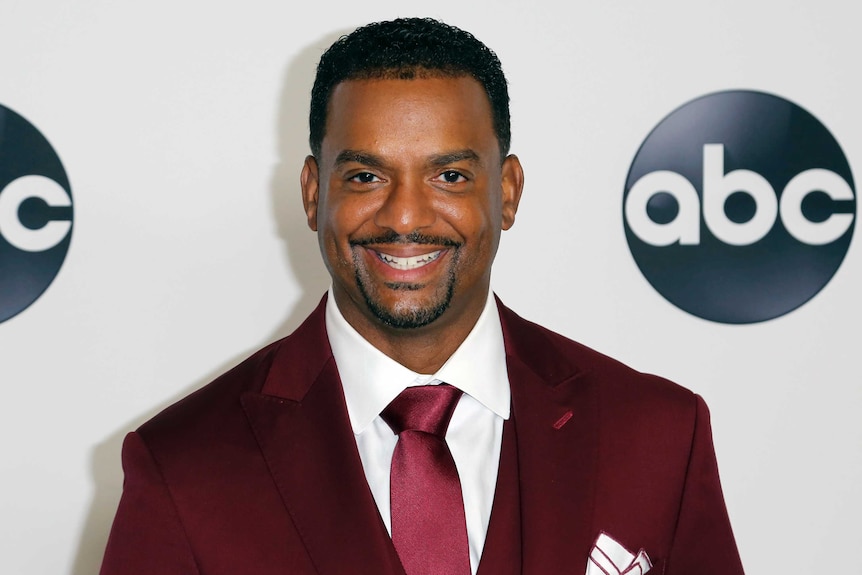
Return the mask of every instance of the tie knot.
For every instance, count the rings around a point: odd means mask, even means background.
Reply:
[[[462,393],[459,389],[447,384],[441,384],[406,388],[382,411],[381,416],[384,420],[396,434],[409,430],[420,431],[444,438],[452,415]]]

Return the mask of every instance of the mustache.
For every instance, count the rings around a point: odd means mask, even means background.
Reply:
[[[348,245],[355,246],[364,246],[376,244],[415,244],[434,245],[450,247],[460,247],[462,244],[449,238],[438,236],[425,235],[420,232],[415,231],[405,235],[390,230],[387,232],[369,237],[351,239]]]

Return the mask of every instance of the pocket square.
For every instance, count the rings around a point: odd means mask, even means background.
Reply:
[[[586,575],[643,575],[651,569],[652,564],[644,549],[640,549],[635,555],[607,534],[601,531],[591,550],[587,565]]]

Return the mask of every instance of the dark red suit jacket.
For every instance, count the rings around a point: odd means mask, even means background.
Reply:
[[[323,304],[290,336],[268,346],[210,384],[172,406],[128,436],[123,447],[124,490],[104,558],[101,575],[222,575],[345,574],[404,575],[366,482],[347,415],[338,372],[326,337]],[[666,380],[638,373],[611,359],[527,321],[500,305],[512,398],[515,440],[504,432],[504,449],[516,464],[501,466],[501,478],[515,486],[510,492],[498,487],[488,537],[498,543],[486,546],[479,574],[521,573],[535,575],[584,574],[591,545],[602,530],[634,552],[643,547],[654,564],[651,575],[737,575],[742,569],[721,493],[706,405],[698,396]],[[515,493],[509,513],[500,493]],[[507,546],[505,531],[514,527],[516,533]]]

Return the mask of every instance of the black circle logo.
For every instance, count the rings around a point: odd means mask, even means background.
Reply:
[[[29,121],[0,104],[0,323],[18,314],[39,298],[55,278],[65,258],[71,239],[73,208],[70,185],[65,171],[58,156],[44,136]]]
[[[623,212],[626,238],[634,259],[646,279],[666,299],[683,310],[707,320],[732,324],[747,324],[779,317],[806,303],[828,283],[842,263],[850,243],[855,222],[856,200],[853,179],[847,160],[833,136],[814,116],[795,104],[774,95],[742,90],[713,93],[686,103],[661,121],[647,137],[633,160],[625,185]]]

